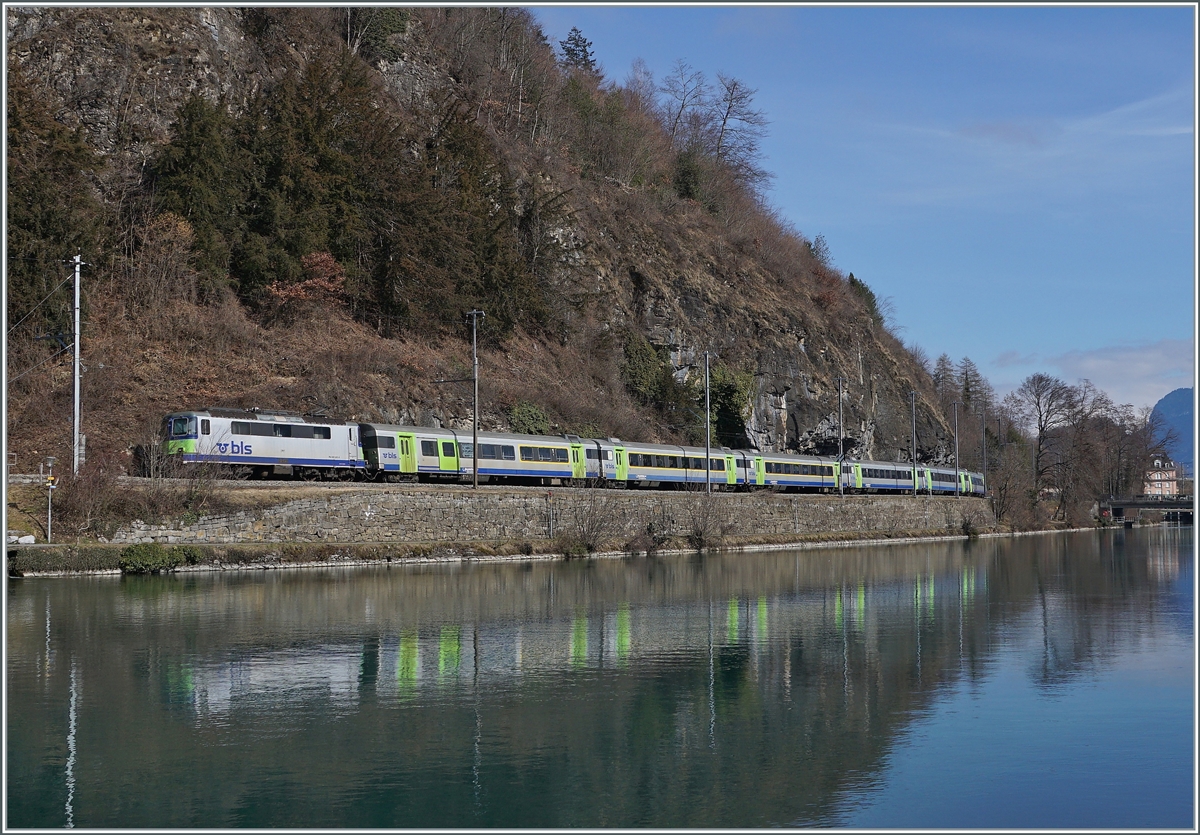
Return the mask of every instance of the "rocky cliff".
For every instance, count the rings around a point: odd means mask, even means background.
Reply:
[[[555,307],[554,326],[535,331],[520,327],[483,347],[481,425],[507,430],[517,404],[532,402],[548,416],[550,431],[570,429],[649,440],[680,439],[682,422],[631,392],[627,371],[629,340],[638,335],[654,347],[676,382],[694,386],[703,376],[705,351],[723,371],[736,401],[724,427],[739,447],[827,453],[837,450],[838,380],[842,381],[847,454],[867,458],[907,460],[911,443],[910,392],[915,391],[920,459],[950,461],[949,431],[933,400],[928,374],[830,264],[754,199],[729,200],[718,209],[672,191],[669,180],[600,176],[578,159],[589,129],[564,127],[548,141],[520,139],[566,113],[538,103],[538,124],[530,129],[534,95],[521,88],[517,116],[487,79],[500,76],[492,45],[519,26],[532,62],[549,60],[559,95],[568,82],[529,16],[500,10],[416,10],[373,51],[360,52],[378,86],[377,104],[416,128],[434,121],[448,97],[469,104],[520,191],[559,195],[555,214],[545,231],[550,263],[539,267]],[[139,229],[108,237],[112,252],[91,254],[84,350],[91,363],[83,407],[92,450],[123,451],[164,411],[219,404],[290,408],[321,405],[343,417],[466,426],[470,421],[470,388],[435,381],[462,377],[470,362],[469,330],[448,335],[414,326],[386,333],[353,310],[322,310],[274,321],[226,294],[201,303],[173,298],[135,314],[121,287],[138,280]],[[236,115],[320,50],[343,49],[357,38],[349,10],[186,8],[9,8],[6,32],[10,72],[19,72],[59,124],[76,129],[104,161],[90,181],[98,200],[117,211],[128,202],[153,207],[153,185],[146,171],[171,135],[180,107],[196,94]],[[60,423],[42,416],[46,386],[60,407],[70,403],[65,367],[50,365],[10,391],[10,449],[27,458],[61,447],[66,436]],[[601,101],[616,88],[600,79],[588,94]],[[146,317],[161,317],[163,327],[146,325]],[[23,311],[9,310],[10,327]]]

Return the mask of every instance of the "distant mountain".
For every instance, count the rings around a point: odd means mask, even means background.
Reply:
[[[1194,420],[1192,388],[1181,388],[1173,391],[1162,398],[1153,408],[1153,413],[1161,420],[1164,430],[1173,429],[1176,439],[1165,447],[1174,461],[1185,464],[1189,473],[1193,472],[1193,432]]]

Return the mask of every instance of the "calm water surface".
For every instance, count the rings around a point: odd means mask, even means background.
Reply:
[[[9,581],[7,599],[7,826],[12,827],[750,827],[773,825],[840,827],[1193,827],[1194,656],[1192,530],[1158,528],[955,543],[557,563]]]

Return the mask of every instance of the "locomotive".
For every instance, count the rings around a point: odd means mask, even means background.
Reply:
[[[615,438],[583,438],[570,434],[547,436],[479,431],[477,456],[471,431],[359,422],[333,422],[289,412],[212,408],[167,414],[162,423],[163,452],[187,466],[211,463],[240,476],[297,478],[307,480],[351,480],[460,483],[472,480],[477,460],[479,483],[543,486],[560,485],[693,489],[709,484],[718,490],[769,488],[782,491],[985,495],[985,483],[980,473],[901,462],[862,461],[721,447],[708,450],[690,446],[625,442]]]

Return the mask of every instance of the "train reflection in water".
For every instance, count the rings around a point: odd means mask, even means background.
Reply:
[[[933,714],[942,717],[975,774],[974,795],[1004,798],[986,810],[1018,825],[1053,824],[1033,804],[1015,812],[1006,798],[1031,787],[1010,776],[1035,768],[1044,802],[1059,804],[1058,775],[1080,773],[1080,821],[1175,822],[1138,811],[1140,799],[1165,809],[1179,780],[1190,776],[1192,616],[1190,528],[753,554],[717,554],[622,560],[118,578],[28,579],[10,584],[8,605],[9,821],[19,826],[156,827],[478,827],[854,825],[846,812],[889,778],[890,765]],[[1090,709],[1062,715],[1059,706],[1091,705],[1106,681],[1119,683],[1105,707],[1121,721],[1089,722]],[[1087,746],[1065,746],[1029,724],[1031,712],[1085,735]],[[963,793],[932,773],[918,794],[943,809]],[[1095,796],[1096,750],[1113,751],[1103,797]],[[1131,687],[1138,687],[1139,711],[1126,711]],[[1010,698],[1031,689],[1049,698]]]
[[[910,667],[920,676],[922,639],[927,657],[933,644],[944,645],[949,623],[937,623],[953,613],[957,629],[986,596],[987,567],[969,564],[904,578],[863,579],[827,588],[756,594],[732,593],[711,599],[663,600],[635,605],[626,600],[604,607],[575,605],[535,621],[516,619],[445,622],[433,617],[408,623],[401,612],[389,620],[394,627],[361,637],[215,654],[184,671],[164,666],[159,669],[176,705],[189,700],[200,723],[239,711],[245,714],[278,713],[304,703],[335,715],[354,710],[365,700],[407,701],[427,691],[461,699],[477,691],[492,694],[539,682],[550,686],[581,670],[604,674],[666,666],[707,666],[711,656],[742,659],[747,677],[791,688],[793,662],[806,653],[862,655],[866,666],[854,675],[867,677],[875,665]],[[911,640],[897,641],[907,631]],[[899,642],[909,647],[896,653]]]

